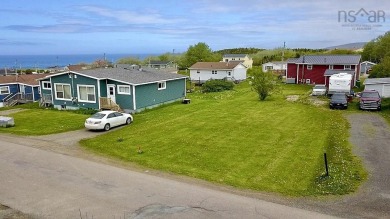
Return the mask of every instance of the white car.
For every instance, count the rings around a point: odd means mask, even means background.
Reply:
[[[315,85],[313,88],[312,95],[315,96],[326,95],[327,91],[327,90],[326,86],[322,84],[317,84],[319,85]]]
[[[110,128],[126,124],[126,125],[130,124],[133,120],[133,119],[132,115],[126,113],[122,113],[115,111],[102,111],[96,113],[87,119],[86,118],[85,124],[85,128],[92,130],[103,130],[107,131],[111,129]]]

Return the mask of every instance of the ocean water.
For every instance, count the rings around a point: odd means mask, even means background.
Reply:
[[[114,63],[118,61],[119,59],[127,57],[133,57],[142,60],[150,56],[156,56],[160,54],[81,54],[75,55],[0,55],[0,69],[7,68],[9,69],[20,68],[24,69],[29,68],[36,69],[34,68],[43,69],[50,67],[57,66],[63,67],[70,64],[91,63],[99,59],[105,59]]]

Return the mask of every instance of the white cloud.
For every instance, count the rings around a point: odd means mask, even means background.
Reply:
[[[123,22],[127,24],[169,24],[176,23],[182,21],[181,19],[171,19],[165,18],[157,12],[148,11],[146,12],[140,12],[124,10],[117,10],[105,7],[99,6],[80,6],[80,9],[104,17],[109,18]]]

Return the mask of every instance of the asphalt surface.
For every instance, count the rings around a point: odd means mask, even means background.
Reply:
[[[332,218],[325,215],[309,211],[242,196],[185,183],[147,174],[128,170],[75,157],[30,147],[23,144],[5,141],[1,137],[0,144],[0,202],[8,206],[39,218],[192,218]]]

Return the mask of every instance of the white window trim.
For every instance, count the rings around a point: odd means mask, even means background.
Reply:
[[[6,88],[7,92],[8,93],[4,93],[0,92],[0,95],[3,95],[10,94],[10,90],[9,86],[0,86],[0,88]]]
[[[47,90],[51,90],[51,82],[49,81],[42,81],[42,89]],[[50,88],[45,87],[45,84],[50,84]]]
[[[329,65],[329,69],[332,70],[333,70],[334,66],[335,65]]]
[[[97,97],[96,99],[96,95],[95,86],[93,85],[88,85],[78,84],[77,87],[78,102],[92,103],[96,103]],[[96,100],[92,101],[86,100],[81,100],[80,96],[80,92],[79,91],[80,87],[92,87],[93,89],[94,99]],[[88,93],[87,96],[88,98]]]
[[[131,87],[128,85],[117,85],[117,93],[120,94],[131,95]],[[121,93],[120,88],[128,88],[129,90],[129,92],[122,92]]]
[[[312,70],[313,69],[313,65],[309,64],[307,66],[307,70]]]
[[[166,81],[159,81],[161,82],[157,82],[157,84],[158,90],[162,90],[166,89]],[[160,84],[164,84],[163,85],[160,89]]]
[[[70,93],[72,93],[72,89],[70,84],[62,83],[54,83],[54,87],[55,99],[58,100],[63,100],[70,101],[73,99],[69,98],[71,99],[62,98],[58,98],[57,95],[56,85],[68,85],[70,88]],[[64,97],[65,95],[65,90],[64,92]]]
[[[351,70],[351,65],[344,65],[344,70]],[[349,68],[346,67],[349,66]]]

